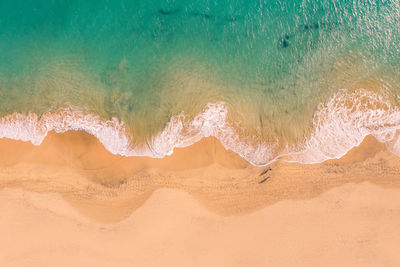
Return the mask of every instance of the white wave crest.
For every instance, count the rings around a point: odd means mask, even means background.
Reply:
[[[111,153],[126,156],[147,156],[157,158],[161,158],[172,154],[175,148],[190,146],[204,137],[216,137],[225,148],[233,151],[254,165],[259,166],[265,165],[283,155],[287,156],[287,160],[303,163],[316,163],[329,159],[341,157],[352,148],[359,145],[367,135],[372,135],[380,141],[385,143],[395,153],[400,155],[400,109],[390,104],[382,95],[364,90],[349,92],[342,90],[337,93],[326,103],[320,105],[313,118],[313,131],[308,139],[303,143],[282,151],[277,150],[278,145],[268,145],[253,137],[239,136],[237,129],[230,124],[227,119],[228,111],[224,103],[210,103],[192,120],[187,120],[183,113],[172,117],[163,130],[152,138],[144,145],[133,146],[134,140],[127,134],[126,125],[115,118],[108,121],[101,120],[98,116],[87,114],[75,109],[62,109],[56,112],[49,112],[39,116],[33,113],[27,115],[16,113],[0,118],[0,138],[8,138],[18,140],[29,141],[35,145],[40,145],[50,130],[61,133],[71,130],[81,130],[95,136]]]
[[[62,133],[71,130],[81,130],[93,135],[99,139],[109,151],[115,154],[125,154],[129,147],[130,141],[128,137],[125,133],[125,125],[114,118],[109,121],[101,121],[98,116],[91,115],[87,115],[77,110],[71,109],[62,109],[54,113],[48,112],[39,117],[37,114],[29,113],[28,115],[17,113],[4,117],[0,119],[0,138],[8,138],[16,140],[29,141],[35,145],[40,145],[50,130],[58,133]]]
[[[185,119],[185,115],[181,114],[173,117],[161,133],[155,136],[151,141],[152,152],[151,156],[156,157],[161,157],[172,154],[175,147],[186,147],[198,141],[204,137],[216,137],[222,144],[225,148],[233,151],[250,162],[255,165],[264,165],[273,159],[275,146],[273,145],[267,145],[260,143],[257,145],[250,145],[254,139],[250,137],[241,137],[234,128],[227,120],[228,111],[224,103],[209,103],[200,114],[199,114],[192,120],[188,122]]]
[[[79,130],[84,131],[96,137],[111,153],[126,156],[147,156],[157,158],[161,158],[173,153],[174,148],[185,147],[191,145],[204,137],[213,136],[220,140],[225,147],[234,151],[246,159],[250,159],[253,164],[263,164],[266,160],[270,160],[273,154],[268,147],[260,145],[255,147],[247,145],[245,140],[240,140],[239,135],[235,131],[228,123],[226,119],[228,111],[223,103],[210,103],[192,121],[187,121],[183,113],[172,117],[163,130],[148,141],[146,145],[131,146],[134,142],[128,134],[124,123],[115,118],[109,121],[102,121],[98,116],[87,114],[74,109],[62,109],[53,113],[49,112],[39,116],[33,113],[27,115],[16,113],[4,117],[0,119],[0,138],[8,138],[16,140],[30,141],[33,145],[40,145],[50,130],[61,133],[71,130]],[[253,155],[259,155],[257,158]]]
[[[291,154],[291,160],[303,163],[315,163],[330,159],[341,157],[354,147],[359,145],[368,134],[374,136],[377,140],[386,144],[390,150],[396,154],[400,155],[400,141],[398,137],[400,128],[400,109],[396,106],[391,105],[389,101],[382,95],[362,89],[350,93],[346,90],[342,90],[337,93],[325,104],[320,105],[318,111],[314,114],[313,125],[314,130],[310,137],[303,145],[303,151]]]

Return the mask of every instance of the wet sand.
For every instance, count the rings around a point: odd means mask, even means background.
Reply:
[[[162,159],[117,156],[110,153],[93,137],[81,132],[69,132],[62,134],[50,134],[39,147],[23,142],[4,139],[0,140],[0,234],[0,264],[8,266],[34,266],[82,264],[92,266],[202,266],[206,265],[223,266],[310,265],[386,265],[400,263],[396,247],[400,240],[400,174],[400,159],[371,137],[367,137],[362,144],[340,159],[317,164],[304,165],[279,161],[262,168],[252,166],[235,154],[224,149],[216,139],[207,138],[187,148],[177,149],[172,156]]]

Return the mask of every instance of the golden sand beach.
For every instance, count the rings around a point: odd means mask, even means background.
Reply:
[[[5,139],[0,141],[0,266],[250,266],[338,266],[397,265],[400,261],[396,248],[400,241],[400,158],[388,151],[385,146],[368,136],[360,146],[353,149],[342,158],[317,164],[288,163],[281,159],[265,167],[254,167],[232,152],[225,150],[215,138],[206,138],[189,147],[175,150],[174,155],[161,159],[116,156],[110,153],[92,136],[83,132],[70,131],[62,134],[51,133],[39,147],[29,143]]]

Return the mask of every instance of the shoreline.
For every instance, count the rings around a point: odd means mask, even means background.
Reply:
[[[387,96],[363,89],[356,89],[352,91],[341,90],[336,93],[325,103],[321,103],[312,118],[312,126],[309,133],[303,136],[304,140],[299,140],[295,143],[279,143],[279,136],[271,143],[259,139],[250,133],[244,134],[248,129],[241,129],[235,121],[230,121],[227,106],[222,102],[207,104],[202,111],[189,120],[183,112],[172,117],[162,130],[150,138],[146,143],[134,144],[134,137],[129,132],[129,127],[123,122],[114,117],[109,120],[104,120],[98,116],[71,108],[60,109],[53,112],[47,112],[39,116],[34,113],[23,114],[16,113],[0,118],[0,138],[28,141],[35,145],[39,145],[43,143],[49,133],[53,131],[57,133],[64,133],[70,131],[83,131],[92,135],[99,140],[110,153],[130,157],[139,157],[162,158],[173,155],[175,150],[190,147],[205,138],[211,137],[217,139],[225,149],[231,150],[255,167],[262,167],[283,159],[291,163],[312,164],[342,157],[353,148],[359,146],[366,136],[370,135],[386,145],[394,153],[400,156],[400,109],[390,103]]]
[[[26,142],[4,139],[0,140],[0,232],[0,264],[8,266],[86,265],[139,266],[206,266],[211,262],[217,266],[307,265],[312,266],[337,266],[394,265],[400,262],[396,246],[400,241],[399,225],[400,221],[400,158],[387,150],[386,146],[370,136],[340,159],[309,165],[277,161],[266,167],[254,167],[232,151],[226,151],[215,138],[206,138],[189,147],[177,149],[173,155],[160,159],[141,157],[125,157],[111,154],[95,137],[80,131],[72,131],[60,134],[51,133],[39,147]]]
[[[340,159],[330,160],[316,164],[307,164],[291,163],[279,160],[265,167],[255,167],[233,152],[227,150],[214,138],[205,138],[189,147],[177,149],[173,155],[160,159],[144,157],[126,157],[112,154],[94,137],[82,131],[71,131],[61,134],[51,132],[39,147],[26,142],[4,139],[0,139],[0,188],[11,187],[42,193],[58,193],[84,215],[96,221],[107,223],[116,222],[128,217],[158,188],[171,188],[184,190],[197,199],[201,204],[214,213],[225,216],[248,214],[283,200],[310,199],[332,188],[348,183],[358,183],[367,181],[385,187],[400,187],[400,158],[389,151],[386,146],[369,135],[360,146],[353,149]],[[269,168],[273,169],[262,175]]]

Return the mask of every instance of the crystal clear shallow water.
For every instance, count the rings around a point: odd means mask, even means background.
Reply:
[[[16,112],[24,114],[32,112],[38,115],[40,133],[23,125],[4,128],[2,136],[12,136],[33,141],[32,135],[40,135],[53,128],[62,131],[66,124],[88,131],[99,137],[112,152],[130,155],[142,154],[160,156],[171,153],[172,147],[187,145],[205,135],[215,135],[228,147],[256,164],[264,164],[280,154],[312,150],[318,155],[298,160],[306,162],[334,157],[358,143],[361,137],[373,131],[385,132],[389,124],[392,132],[397,130],[397,116],[387,114],[397,114],[399,82],[400,5],[397,1],[239,1],[4,1],[0,5],[0,113],[3,117]],[[66,107],[99,117],[99,123],[115,118],[124,122],[124,133],[129,137],[122,145],[114,140],[121,137],[113,131],[99,134],[98,130],[88,129],[82,118],[74,123],[48,122],[48,112],[54,113]],[[373,92],[371,97],[359,103],[362,107],[361,115],[353,117],[341,114],[342,110],[333,104],[329,122],[338,121],[329,131],[317,131],[326,122],[318,116],[331,101],[341,103],[344,88],[353,106],[346,111],[355,115],[354,103],[364,94],[352,94],[358,87]],[[383,110],[375,121],[368,121],[371,113],[381,109],[388,102],[391,106]],[[329,146],[337,142],[341,149]],[[374,101],[382,95],[383,99]]]

